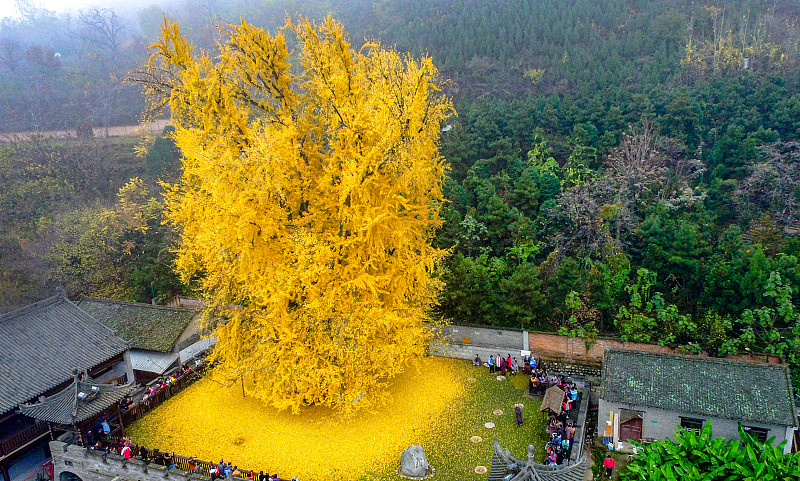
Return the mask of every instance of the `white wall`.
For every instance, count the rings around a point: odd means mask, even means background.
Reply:
[[[605,422],[609,416],[609,411],[613,410],[615,414],[615,420],[614,441],[615,445],[619,440],[617,427],[620,410],[624,409],[644,412],[642,430],[642,437],[663,440],[668,437],[674,438],[674,431],[678,430],[681,422],[681,416],[705,420],[712,423],[712,429],[714,437],[724,437],[728,439],[739,439],[738,428],[738,421],[729,419],[717,418],[687,413],[678,413],[656,408],[616,403],[611,403],[601,399],[598,411],[598,435],[602,437],[605,426]],[[784,451],[788,453],[791,449],[791,445],[793,429],[784,426],[745,421],[742,425],[768,429],[767,437],[776,437],[776,444],[788,438]]]

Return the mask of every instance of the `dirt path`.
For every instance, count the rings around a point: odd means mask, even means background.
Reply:
[[[108,137],[132,137],[139,134],[140,125],[126,125],[124,126],[112,126],[108,127]],[[33,132],[13,132],[11,133],[0,133],[0,142],[9,142],[15,140],[29,140]],[[59,131],[48,131],[35,133],[48,138],[76,138],[75,130],[61,130]],[[148,125],[147,127],[150,133],[159,134],[170,121],[169,119],[159,119]],[[93,135],[98,138],[105,137],[105,127],[95,127],[93,130]]]

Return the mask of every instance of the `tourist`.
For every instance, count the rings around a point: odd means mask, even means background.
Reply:
[[[473,366],[481,366],[482,363],[480,358],[478,354],[476,354],[474,359],[473,360]]]
[[[499,356],[498,357],[500,365],[500,369],[501,375],[505,376],[507,367],[507,364],[505,360]]]
[[[130,445],[130,443],[126,443],[123,447],[120,452],[120,455],[126,458],[127,459],[131,459],[132,455],[132,451]]]
[[[218,466],[212,466],[209,470],[209,474],[211,481],[216,481],[217,479],[221,479],[220,472]]]
[[[239,471],[238,466],[234,466],[231,475],[231,477],[235,477],[240,478],[242,477],[242,473]]]
[[[226,479],[230,479],[232,477],[233,469],[231,462],[228,462],[226,466],[224,467],[223,472]]]
[[[101,425],[102,429],[103,432],[106,436],[110,434],[111,430],[110,426],[108,422],[107,418],[103,418]]]
[[[516,424],[519,428],[523,423],[522,413],[522,409],[520,405],[518,403],[515,407]]]
[[[561,449],[564,454],[564,459],[569,460],[569,454],[568,454],[571,450],[571,442],[568,438],[563,438],[561,441]]]
[[[173,454],[167,453],[164,454],[163,463],[166,467],[167,465],[167,470],[170,470],[177,467],[175,463]]]
[[[566,450],[566,459],[569,461],[571,458],[571,454],[574,443],[575,442],[571,439],[567,439],[568,442]]]
[[[519,366],[518,362],[516,358],[513,358],[511,369],[512,374],[515,375],[517,374],[519,370]]]
[[[603,467],[607,468],[606,469],[606,476],[611,479],[613,469],[615,465],[615,461],[613,457],[612,458],[609,452],[603,462]]]
[[[257,481],[268,481],[269,477],[267,474],[265,474],[263,470],[259,472]]]
[[[223,476],[224,475],[225,465],[226,467],[224,460],[221,459],[218,465],[218,472],[220,476]]]
[[[255,473],[252,471],[250,471],[246,478],[247,480],[251,481],[255,481]]]
[[[531,355],[529,363],[530,363],[530,369],[533,370],[536,368],[537,362],[534,356],[532,355]]]
[[[491,355],[490,355],[488,360],[489,370],[490,374],[493,374],[495,371],[494,361],[494,357]]]

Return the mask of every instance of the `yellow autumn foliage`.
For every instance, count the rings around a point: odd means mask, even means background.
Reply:
[[[175,24],[166,24],[146,70],[139,75],[156,107],[167,103],[171,109],[175,140],[183,155],[183,175],[178,183],[167,187],[167,217],[182,231],[176,266],[184,280],[198,279],[208,305],[206,315],[226,319],[215,331],[218,340],[211,359],[219,363],[212,377],[227,384],[244,378],[248,393],[280,409],[296,410],[303,405],[324,405],[346,410],[374,405],[384,399],[387,381],[404,370],[407,360],[423,354],[430,339],[425,316],[440,287],[430,275],[444,253],[429,244],[435,229],[440,225],[441,188],[446,167],[437,147],[441,121],[451,113],[451,104],[436,88],[437,71],[429,57],[417,60],[371,43],[353,51],[340,24],[330,19],[319,25],[302,18],[271,35],[246,23],[231,27],[217,57],[194,50]],[[287,48],[287,36],[298,46],[296,56]]]
[[[378,408],[343,417],[334,409],[317,406],[301,407],[298,414],[274,409],[251,397],[242,397],[241,384],[223,386],[206,377],[124,429],[134,443],[216,463],[221,459],[245,469],[264,470],[286,479],[296,475],[301,481],[357,481],[396,479],[402,453],[409,445],[421,445],[436,471],[435,480],[485,481],[486,477],[475,474],[476,465],[491,465],[492,441],[495,437],[516,456],[525,458],[528,444],[536,446],[538,461],[543,461],[544,445],[549,438],[539,411],[541,399],[526,397],[527,375],[511,376],[500,383],[483,367],[473,367],[469,361],[432,357],[418,358],[390,384],[387,401]],[[525,425],[516,427],[514,408],[517,403],[523,403]],[[496,424],[491,430],[485,427],[487,421]]]
[[[464,380],[455,376],[459,372],[449,360],[434,358],[426,361],[430,370],[419,363],[397,378],[389,390],[391,397],[378,411],[360,412],[354,417],[343,417],[326,407],[314,406],[301,408],[298,415],[263,406],[256,398],[243,398],[240,385],[222,386],[209,379],[202,380],[133,427],[129,434],[135,441],[148,446],[216,462],[221,458],[243,468],[276,472],[284,478],[295,476],[303,480],[357,479],[367,472],[386,472],[399,465],[400,455],[409,445],[420,444],[430,446],[435,436],[447,428],[447,419],[442,416],[451,404],[459,404],[464,390]]]

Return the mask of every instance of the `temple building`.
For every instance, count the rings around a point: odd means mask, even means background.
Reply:
[[[77,302],[77,306],[88,313],[111,330],[121,338],[131,343],[130,356],[136,383],[144,385],[170,371],[196,354],[207,349],[214,342],[213,338],[201,336],[199,310],[93,298],[83,298]]]
[[[0,316],[0,337],[2,344],[0,351],[0,478],[4,481],[22,481],[42,467],[42,463],[49,457],[48,443],[69,426],[80,424],[87,413],[109,412],[109,423],[117,429],[121,427],[109,405],[99,409],[109,399],[118,397],[134,379],[128,343],[59,293],[52,297]],[[65,414],[71,415],[74,410],[74,420],[65,418]],[[27,415],[35,412],[38,418]],[[80,382],[75,376],[84,376]]]
[[[738,439],[738,425],[761,441],[775,437],[776,444],[785,440],[784,453],[791,451],[793,435],[799,423],[789,373],[786,365],[748,362],[696,356],[658,354],[619,350],[606,350],[603,364],[602,392],[599,403],[599,433],[604,443],[620,448],[627,448],[630,440],[641,441],[664,440],[680,428],[698,430],[710,422],[715,437]]]

